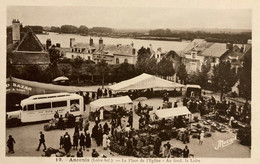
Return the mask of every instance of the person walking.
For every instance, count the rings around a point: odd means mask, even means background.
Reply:
[[[204,132],[203,130],[200,134],[199,139],[199,144],[203,145],[201,144],[203,144],[204,136]]]
[[[15,141],[13,137],[11,136],[13,135],[9,135],[9,139],[7,141],[7,146],[9,150],[8,149],[8,153],[12,153],[13,155],[14,151],[14,147]]]
[[[62,115],[60,115],[58,123],[60,130],[65,130],[64,125],[64,121]]]
[[[85,152],[85,137],[82,132],[79,139],[80,139],[80,149],[83,149]]]
[[[109,92],[109,96],[111,99],[112,95],[112,90],[107,91]]]
[[[99,118],[101,121],[104,120],[104,107],[101,107],[99,110]]]
[[[107,141],[108,137],[106,133],[103,134],[103,138],[102,145],[104,150],[108,149],[107,148]]]
[[[108,134],[109,130],[109,127],[106,121],[105,124],[103,126],[104,133]]]
[[[168,144],[164,144],[164,150],[163,157],[168,158],[170,157],[170,150],[171,146],[169,142],[166,143]]]
[[[183,158],[188,158],[189,156],[189,150],[187,144],[183,150]]]
[[[90,134],[87,130],[86,135],[86,140],[85,145],[87,149],[91,147],[91,139]]]
[[[64,149],[66,153],[67,154],[68,154],[71,148],[72,144],[71,143],[71,139],[69,134],[68,133],[67,131],[64,136]]]
[[[74,133],[73,140],[73,150],[77,150],[78,146],[78,133],[76,133],[75,135]]]
[[[42,150],[46,150],[45,139],[45,137],[43,133],[41,132],[40,131],[40,136],[38,148],[35,150],[39,151],[40,148],[43,143],[44,149]]]
[[[161,147],[161,142],[159,138],[157,138],[154,144],[154,155],[159,156]]]
[[[62,135],[60,138],[60,148],[61,150],[64,146],[64,139]]]
[[[89,129],[89,121],[87,119],[84,125],[84,132],[86,136],[86,133]]]

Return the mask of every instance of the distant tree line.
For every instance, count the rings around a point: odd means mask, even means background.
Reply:
[[[82,25],[78,27],[71,25],[63,25],[60,27],[51,26],[50,30],[49,30],[50,32],[63,33],[77,34],[81,34],[98,33],[112,33],[113,31],[113,29],[112,28],[104,27],[98,27],[88,28],[87,26],[83,25]]]
[[[204,39],[209,42],[214,42],[225,43],[230,42],[235,43],[239,43],[243,44],[247,43],[247,40],[252,38],[252,33],[250,32],[232,33],[221,33],[223,32],[216,33],[200,31],[173,31],[175,30],[171,31],[170,29],[156,29],[154,30],[150,30],[149,33],[150,36],[163,37],[175,37],[179,38],[183,40]]]

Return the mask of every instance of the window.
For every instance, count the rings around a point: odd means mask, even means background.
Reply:
[[[119,58],[116,58],[116,64],[119,64]]]
[[[216,62],[216,58],[212,58],[212,62],[215,63]]]
[[[196,58],[196,52],[192,52],[192,58]]]
[[[51,103],[43,103],[39,104],[36,104],[36,110],[41,109],[51,108]]]
[[[70,112],[73,112],[81,110],[80,109],[79,104],[79,100],[77,99],[73,100],[71,100],[70,103]]]
[[[27,111],[34,110],[34,104],[29,104],[31,105],[27,105],[27,110],[29,110]]]
[[[88,60],[90,60],[90,56],[88,56]]]
[[[74,55],[72,55],[72,58],[74,58]]]
[[[58,107],[62,107],[67,106],[67,101],[61,101],[57,102],[52,102],[52,107],[54,108]]]
[[[125,59],[124,62],[127,63],[128,63],[128,59]]]
[[[72,49],[72,52],[74,52],[74,49]]]
[[[190,67],[192,71],[196,71],[197,67],[197,66],[196,62],[191,62],[190,65]]]

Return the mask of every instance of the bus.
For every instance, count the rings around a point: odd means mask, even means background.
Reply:
[[[83,97],[79,95],[71,93],[57,93],[53,94],[47,94],[30,96],[29,98],[25,99],[22,100],[20,104],[21,108],[18,114],[18,118],[20,119],[21,123],[25,123],[41,121],[49,120],[53,118],[56,111],[58,111],[59,115],[63,115],[63,116],[68,112],[73,115],[76,116],[82,115],[84,111],[84,106]],[[12,118],[12,114],[7,112],[8,118]],[[15,112],[16,113],[19,111]]]

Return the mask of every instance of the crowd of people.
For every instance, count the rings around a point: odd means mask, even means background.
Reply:
[[[222,101],[216,101],[216,100],[212,95],[210,99],[206,99],[202,97],[199,100],[191,99],[185,97],[183,100],[183,106],[187,106],[189,110],[193,113],[196,112],[200,112],[200,116],[202,116],[210,112],[214,112],[216,121],[219,121],[221,115],[229,118],[230,122],[230,127],[231,125],[231,121],[236,120],[238,120],[245,123],[250,124],[251,120],[251,107],[247,100],[244,104],[245,105],[241,105],[237,106],[235,102],[227,101],[225,97],[224,97]]]
[[[74,127],[74,132],[71,139],[69,132],[67,132],[62,136],[60,136],[59,148],[64,149],[65,154],[69,154],[72,150],[77,150],[76,157],[84,157],[84,151],[90,151],[92,148],[92,157],[98,157],[100,156],[96,149],[93,149],[93,145],[100,147],[104,150],[111,150],[111,143],[116,143],[124,148],[124,155],[129,156],[133,156],[133,150],[137,147],[148,145],[147,140],[144,140],[137,135],[136,129],[133,128],[133,111],[139,116],[139,129],[144,131],[149,135],[154,128],[153,119],[151,119],[150,111],[154,109],[147,105],[143,106],[139,102],[136,110],[130,109],[130,112],[126,114],[124,109],[118,106],[114,106],[113,113],[109,121],[105,121],[103,125],[101,123],[104,119],[104,108],[99,110],[98,111],[95,119],[95,123],[92,129],[90,129],[90,123],[87,118],[84,122],[83,116],[75,117],[67,112],[64,116],[59,114],[57,110],[55,113],[54,118],[49,121],[49,127],[56,128],[63,130],[68,127]],[[198,99],[195,99],[184,97],[183,102],[183,106],[186,106],[192,113],[199,112],[201,117],[202,116],[210,112],[214,112],[216,121],[218,121],[220,116],[223,115],[230,118],[229,126],[232,127],[231,121],[238,120],[250,124],[251,114],[251,107],[247,101],[243,106],[237,106],[234,102],[226,101],[225,97],[222,101],[217,101],[213,96],[209,99],[202,98]],[[174,157],[172,146],[169,142],[163,145],[162,140],[163,136],[158,135],[159,137],[154,141],[149,141],[149,144],[153,143],[153,154],[157,157]],[[179,138],[185,144],[185,148],[181,151],[182,157],[187,158],[191,155],[188,147],[186,144],[190,142],[190,129],[186,126],[181,126],[186,123],[181,115],[181,117],[177,117],[173,120],[173,124],[176,128],[185,127],[185,129]],[[104,92],[99,88],[97,92],[97,98],[106,97],[112,97],[110,90],[105,89]],[[15,142],[14,138],[10,134],[7,144],[10,153],[14,153],[14,146]],[[44,133],[40,132],[39,144],[36,150],[39,151],[42,144],[44,148],[43,150],[46,150],[45,139]],[[167,129],[167,120],[163,119],[157,124],[157,128],[161,130]],[[199,134],[198,140],[199,139],[198,143],[202,146],[205,134],[203,130]],[[169,100],[168,94],[165,94],[163,98],[163,102],[168,102]],[[172,107],[178,107],[177,100]],[[164,110],[159,107],[157,110]]]

